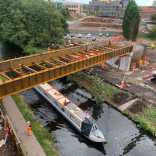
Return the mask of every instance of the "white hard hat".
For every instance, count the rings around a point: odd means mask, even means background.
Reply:
[[[30,121],[26,122],[29,123],[30,123]]]

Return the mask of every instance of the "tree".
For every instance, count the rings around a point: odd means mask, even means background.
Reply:
[[[156,26],[153,26],[155,27],[151,27],[153,28],[149,30],[149,35],[148,33],[149,38],[154,39],[156,39]]]
[[[127,6],[127,8],[125,12],[125,16],[124,16],[122,28],[123,28],[123,36],[128,40],[130,40],[130,38],[133,42],[136,38],[139,30],[139,26],[141,19],[139,9],[135,1],[134,0],[130,0]]]
[[[66,18],[70,17],[69,16],[69,11],[67,7],[62,7],[60,10],[61,14]]]
[[[155,22],[156,20],[156,13],[155,13],[151,15],[151,20]]]
[[[64,31],[64,35],[66,35],[66,33],[69,33],[68,28],[68,23],[66,22],[69,17],[69,11],[67,7],[62,7],[60,10],[60,14],[61,12],[60,17],[62,25],[62,28],[67,31]]]
[[[156,7],[156,0],[154,0],[153,3],[153,7]]]
[[[0,38],[3,40],[7,40],[16,44],[24,49],[26,49],[30,47],[41,46],[45,46],[50,43],[56,43],[60,44],[64,42],[63,41],[62,37],[68,30],[68,25],[66,21],[62,20],[63,16],[61,12],[57,10],[53,3],[49,2],[45,2],[44,0],[4,0],[0,0]]]

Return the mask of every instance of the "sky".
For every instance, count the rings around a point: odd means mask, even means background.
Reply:
[[[154,0],[136,0],[137,4],[140,6],[148,6],[152,5],[153,1]]]
[[[136,3],[140,6],[148,6],[152,5],[153,1],[154,0],[136,0]],[[93,0],[91,0],[64,0],[67,1],[79,2],[82,3],[87,4],[90,3],[88,2]]]

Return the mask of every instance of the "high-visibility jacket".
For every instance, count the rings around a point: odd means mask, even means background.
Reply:
[[[102,63],[102,69],[104,69],[105,65],[105,63]]]

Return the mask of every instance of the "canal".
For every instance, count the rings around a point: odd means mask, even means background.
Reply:
[[[67,81],[65,77],[57,80],[50,82],[50,84],[84,110],[88,112],[94,119],[99,128],[103,133],[108,142],[108,144],[103,147],[91,142],[78,133],[74,127],[53,108],[50,104],[33,89],[26,90],[20,93],[24,96],[25,101],[33,111],[36,118],[38,120],[42,123],[42,125],[49,128],[56,136],[55,146],[56,146],[61,156],[104,156],[102,155],[111,156],[156,156],[156,139],[144,131],[137,128],[136,124],[120,113],[105,103],[101,105],[97,104],[91,100],[92,96],[84,89],[78,87],[75,83]],[[13,48],[6,46],[0,41],[0,55],[2,59],[13,58],[15,54],[17,56],[22,55],[15,52]]]
[[[23,55],[25,54],[23,52],[22,54],[22,49],[21,48],[17,46],[12,43],[4,42],[0,41],[0,61],[3,60],[11,59],[12,58],[19,57]]]

